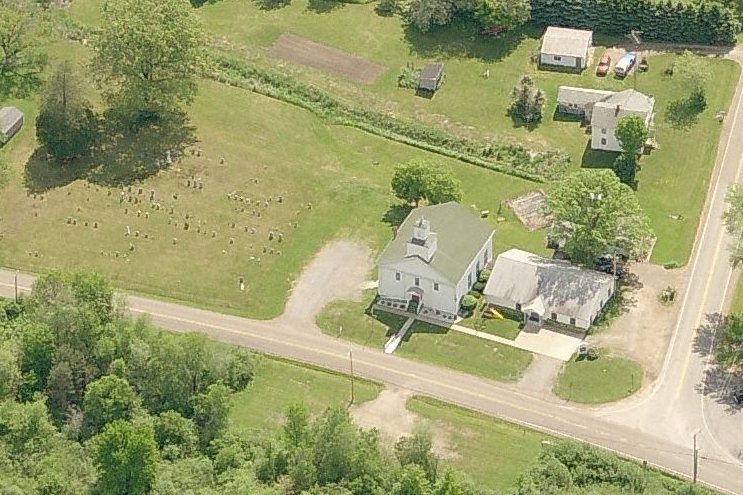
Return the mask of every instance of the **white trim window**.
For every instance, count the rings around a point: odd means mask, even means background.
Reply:
[[[439,283],[437,282],[433,282],[433,290],[438,292],[439,290]]]

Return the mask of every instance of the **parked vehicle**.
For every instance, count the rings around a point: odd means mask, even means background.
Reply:
[[[614,70],[616,76],[622,78],[626,76],[631,70],[634,66],[637,60],[637,57],[635,53],[627,53],[621,57],[617,63]]]
[[[605,54],[601,58],[597,66],[596,70],[596,74],[600,76],[605,76],[609,72],[611,65],[611,57]]]
[[[739,405],[743,405],[743,389],[738,389],[733,391],[732,397],[734,402]]]

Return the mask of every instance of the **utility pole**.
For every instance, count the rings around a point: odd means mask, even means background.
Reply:
[[[352,350],[349,350],[350,366],[350,371],[351,393],[351,399],[350,403],[353,404],[354,402],[354,376],[353,363],[353,359]]]
[[[637,59],[639,56],[639,47],[642,41],[639,34],[642,34],[642,31],[635,30],[631,30],[626,36],[628,38],[635,44],[635,55]],[[635,66],[633,69],[633,89],[636,90],[637,88],[637,71],[638,73],[637,65],[640,63],[636,60]]]
[[[18,302],[18,270],[15,270],[14,275],[14,300],[17,305]]]
[[[697,436],[697,432],[695,432],[693,438],[693,445],[694,443],[693,452],[693,484],[697,484],[698,470],[698,459]]]

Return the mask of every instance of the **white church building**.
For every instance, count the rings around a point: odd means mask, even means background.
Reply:
[[[462,297],[468,293],[476,282],[478,274],[492,260],[494,230],[469,210],[454,202],[422,207],[413,210],[397,230],[395,236],[383,251],[378,262],[378,293],[381,298],[403,302],[410,311],[418,313],[423,307],[436,311],[453,315],[457,313]]]

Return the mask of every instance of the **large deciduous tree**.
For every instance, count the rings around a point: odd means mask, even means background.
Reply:
[[[187,0],[107,0],[103,7],[103,19],[101,32],[95,44],[95,52],[92,63],[98,81],[111,105],[132,124],[147,122],[179,109],[182,104],[190,102],[196,92],[197,86],[196,78],[202,64],[205,38],[199,23]]]
[[[158,457],[157,447],[152,429],[147,425],[117,420],[107,425],[102,433],[92,439],[94,461],[99,473],[99,487],[102,493],[113,495],[143,495],[148,493],[156,478]]]
[[[131,420],[141,412],[141,401],[133,387],[124,379],[117,376],[107,375],[89,384],[86,391],[83,402],[84,424],[84,434],[89,437],[96,434],[106,425],[117,420]]]
[[[41,69],[45,59],[39,48],[39,35],[45,25],[40,10],[36,4],[30,0],[0,0],[0,74],[34,72]]]
[[[621,182],[611,170],[581,170],[570,175],[557,184],[548,195],[548,207],[553,219],[550,235],[555,240],[564,242],[564,251],[576,262],[592,265],[597,257],[617,249],[625,252],[634,257],[639,257],[647,252],[649,241],[652,235],[648,220],[631,188]]]
[[[36,132],[38,140],[45,148],[48,153],[58,160],[64,162],[83,155],[89,152],[94,142],[96,134],[96,119],[91,107],[84,97],[79,78],[68,61],[64,61],[50,78],[47,87],[36,124]]]
[[[690,92],[688,102],[692,109],[699,111],[703,110],[706,106],[706,95],[705,86],[710,72],[702,57],[693,53],[686,49],[674,62],[673,74],[684,81]]]
[[[643,119],[636,115],[629,115],[620,119],[615,130],[615,135],[621,145],[623,153],[636,158],[641,152],[644,145],[648,138],[648,129]]]
[[[475,6],[474,15],[478,22],[485,27],[501,27],[505,30],[510,30],[518,27],[529,21],[531,10],[531,2],[528,0],[477,0]]]
[[[407,203],[414,203],[416,207],[419,206],[420,201],[425,199],[432,204],[437,204],[452,201],[461,201],[462,195],[461,184],[450,170],[435,162],[431,162],[420,159],[415,159],[399,165],[395,169],[391,183],[391,188],[396,196]]]

